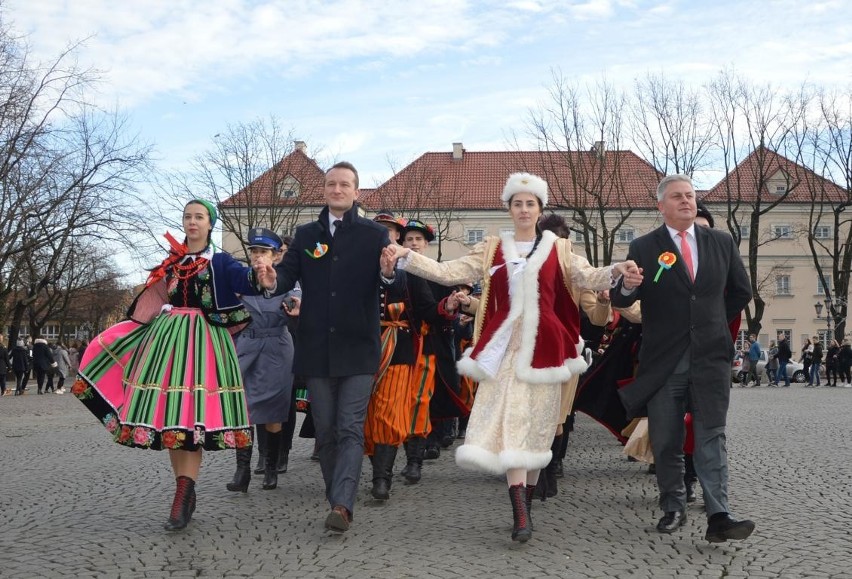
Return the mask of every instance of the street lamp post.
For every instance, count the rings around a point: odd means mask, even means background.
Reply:
[[[822,303],[818,302],[814,304],[814,306],[817,318],[821,318],[823,309],[825,309],[825,316],[827,332],[826,337],[826,344],[830,343],[831,337],[831,307],[832,301],[827,297]]]

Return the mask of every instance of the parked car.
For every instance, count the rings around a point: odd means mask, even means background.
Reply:
[[[799,383],[803,383],[807,382],[807,377],[804,372],[804,366],[800,363],[790,360],[787,365],[787,374],[791,382]],[[742,370],[742,355],[738,354],[735,358],[732,364],[732,382],[739,383],[743,382],[746,372]],[[757,363],[757,375],[762,383],[768,380],[765,369],[768,359],[768,354],[767,350],[762,350],[760,358]]]

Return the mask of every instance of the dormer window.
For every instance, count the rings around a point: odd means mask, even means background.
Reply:
[[[278,194],[281,199],[291,199],[299,197],[301,189],[301,184],[296,178],[288,174],[278,186]]]

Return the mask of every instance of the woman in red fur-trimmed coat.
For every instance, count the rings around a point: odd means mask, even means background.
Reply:
[[[456,463],[465,468],[506,475],[514,517],[513,540],[524,542],[531,537],[529,510],[540,470],[550,462],[552,438],[559,421],[561,384],[586,369],[579,332],[579,310],[568,289],[569,285],[598,290],[611,288],[613,269],[622,274],[628,264],[595,269],[583,258],[572,253],[570,241],[539,230],[537,222],[547,202],[547,183],[540,178],[526,173],[511,174],[501,195],[514,223],[514,231],[481,242],[465,257],[442,264],[399,247],[387,247],[382,260],[402,259],[398,267],[416,275],[450,286],[482,278],[483,291],[477,312],[473,346],[458,363],[459,372],[479,382],[464,443],[456,452]],[[455,294],[447,301],[447,310],[455,310],[459,305]]]

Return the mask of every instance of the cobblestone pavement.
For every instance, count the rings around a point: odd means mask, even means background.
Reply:
[[[342,536],[324,532],[325,506],[318,464],[309,459],[312,441],[297,439],[289,467],[275,491],[263,491],[256,479],[247,494],[226,492],[224,486],[233,473],[233,451],[207,453],[198,487],[198,509],[186,532],[164,533],[173,486],[166,453],[123,448],[111,442],[104,428],[70,394],[0,398],[0,509],[0,577],[380,577],[852,577],[852,515],[850,491],[852,476],[852,388],[733,389],[728,440],[730,460],[730,498],[736,516],[754,518],[758,527],[750,540],[712,545],[704,541],[705,522],[700,502],[690,507],[688,524],[674,535],[660,535],[652,529],[659,515],[654,481],[642,464],[626,462],[610,433],[582,415],[573,434],[557,498],[533,505],[535,531],[532,541],[523,545],[510,541],[511,513],[505,483],[498,478],[458,470],[449,451],[425,465],[422,483],[405,487],[397,477],[389,503],[379,504],[368,498],[369,462],[365,467],[353,528]]]

